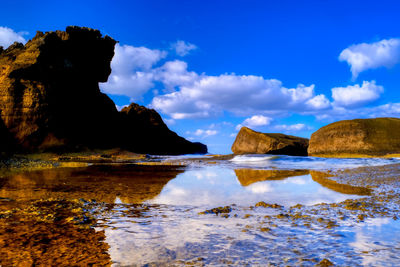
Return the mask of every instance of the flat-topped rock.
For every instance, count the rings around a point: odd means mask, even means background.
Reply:
[[[232,146],[232,151],[236,154],[273,154],[290,155],[305,156],[307,155],[308,139],[279,133],[265,133],[257,132],[246,127],[242,127],[237,136]]]
[[[383,156],[389,154],[400,154],[400,119],[396,118],[376,118],[374,119],[360,119],[339,121],[320,128],[319,130],[312,134],[308,151],[309,154],[315,156],[342,157],[378,156]]]

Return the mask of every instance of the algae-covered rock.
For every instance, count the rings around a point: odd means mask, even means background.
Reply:
[[[237,136],[232,146],[232,151],[236,154],[271,154],[292,155],[296,155],[300,156],[307,155],[308,139],[294,136],[277,133],[263,133],[257,132],[246,127],[242,127]]]
[[[320,128],[319,130],[312,134],[308,150],[308,154],[316,156],[329,156],[333,157],[348,156],[383,156],[387,154],[393,154],[400,153],[400,119],[396,118],[377,118],[373,119],[360,119],[339,121]]]

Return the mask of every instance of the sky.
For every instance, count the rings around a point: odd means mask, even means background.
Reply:
[[[169,128],[189,140],[201,142],[207,145],[210,153],[231,153],[230,149],[240,127],[246,126],[260,132],[277,132],[309,138],[319,128],[335,121],[347,119],[383,117],[400,117],[400,3],[396,1],[284,1],[233,1],[194,1],[98,1],[16,1],[1,2],[0,17],[0,46],[6,47],[15,41],[24,43],[40,31],[64,30],[69,25],[84,26],[97,29],[118,41],[111,66],[112,72],[107,83],[100,84],[101,91],[109,95],[119,109],[134,102],[158,111]]]

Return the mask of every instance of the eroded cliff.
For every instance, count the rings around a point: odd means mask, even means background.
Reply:
[[[204,145],[191,143],[169,130],[157,113],[144,107],[132,109],[128,112],[118,112],[112,100],[100,91],[98,82],[106,82],[111,71],[110,65],[114,52],[115,40],[108,36],[104,36],[97,30],[79,27],[67,27],[65,31],[39,32],[26,45],[15,43],[5,50],[0,49],[0,102],[1,118],[6,128],[5,135],[10,135],[14,149],[20,151],[67,150],[120,147],[128,148],[134,152],[168,154],[205,153],[207,149]],[[157,114],[151,117],[138,114]]]

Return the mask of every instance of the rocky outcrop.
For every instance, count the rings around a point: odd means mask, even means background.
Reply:
[[[232,151],[236,154],[270,154],[293,155],[302,156],[307,155],[308,139],[294,136],[286,135],[278,133],[262,133],[254,131],[246,127],[242,127],[237,136],[232,146]]]
[[[110,145],[113,133],[110,128],[118,114],[114,104],[108,97],[100,92],[98,83],[106,81],[111,71],[110,62],[114,54],[115,41],[109,37],[102,37],[99,31],[85,28],[69,27],[64,31],[57,31],[44,34],[40,32],[25,45],[14,43],[0,55],[0,105],[2,119],[14,138],[18,148],[25,151],[60,147],[71,149],[80,146],[95,147],[101,144],[105,146]]]
[[[383,156],[387,154],[393,154],[400,153],[400,119],[396,118],[376,118],[374,119],[360,119],[339,121],[320,128],[319,130],[312,134],[308,151],[310,155],[318,156],[341,157],[376,156]]]
[[[123,123],[121,133],[122,147],[126,149],[140,153],[163,154],[167,152],[175,154],[201,153],[202,154],[207,153],[207,147],[203,144],[190,142],[179,136],[174,132],[170,131],[163,121],[160,115],[155,110],[146,108],[137,104],[133,103],[122,109],[121,114]],[[130,142],[131,139],[138,140],[149,140],[146,142]]]
[[[77,150],[85,148],[100,148],[125,147],[135,150],[140,148],[140,152],[147,153],[157,152],[163,154],[204,153],[206,149],[202,146],[189,142],[178,136],[167,128],[159,116],[154,120],[146,122],[136,120],[137,116],[129,115],[125,112],[118,112],[112,100],[106,95],[100,92],[98,83],[107,81],[108,77],[111,72],[110,63],[114,53],[115,40],[107,36],[103,37],[98,30],[78,27],[67,27],[66,31],[59,31],[44,33],[38,32],[35,37],[25,45],[15,43],[0,53],[0,102],[1,118],[13,140],[15,147],[22,151],[52,150],[56,149],[67,150]],[[167,145],[154,149],[154,144],[163,144],[168,142],[177,146]],[[149,134],[149,130],[158,132]],[[148,110],[149,114],[156,112]],[[143,106],[140,110],[147,110]],[[136,133],[129,137],[129,133]]]

